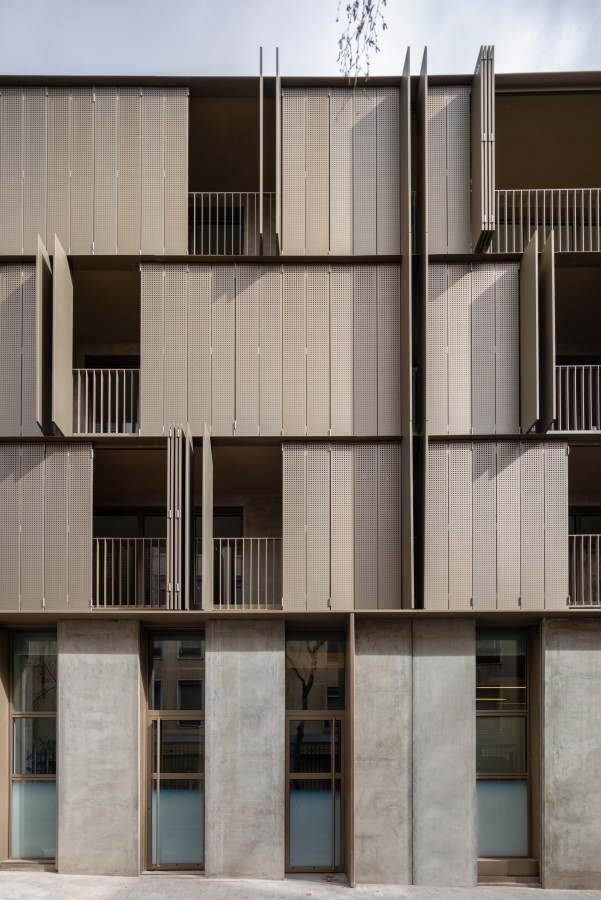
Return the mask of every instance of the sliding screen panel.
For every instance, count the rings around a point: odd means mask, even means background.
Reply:
[[[93,253],[94,197],[94,107],[92,89],[88,88],[73,88],[71,92],[71,117],[70,156],[71,161],[70,202],[71,254],[89,254]],[[48,240],[53,236],[49,234]]]
[[[52,426],[64,436],[71,436],[73,428],[73,287],[68,258],[57,237],[55,236],[54,250],[52,330]]]
[[[162,266],[141,264],[141,334],[140,357],[140,405],[141,433],[145,436],[155,436],[164,434],[164,378],[163,374],[164,364],[164,272]]]
[[[474,434],[495,434],[496,421],[495,398],[496,393],[495,370],[496,307],[495,300],[495,281],[496,273],[494,264],[474,265],[472,273],[471,346],[472,367],[471,376],[472,422]]]
[[[275,254],[280,255],[282,251],[282,228],[281,217],[282,195],[282,96],[281,79],[279,74],[276,74],[275,89],[276,94],[275,101],[275,167],[276,187],[275,210],[275,223],[276,245]],[[276,70],[278,69],[277,54],[276,50]]]
[[[428,434],[447,434],[449,425],[449,404],[448,315],[448,295],[449,267],[437,264],[428,266],[427,279],[427,348],[426,365],[427,373],[426,396],[426,426]]]
[[[282,429],[282,273],[274,267],[264,267],[260,277],[259,294],[259,434],[280,436]]]
[[[236,386],[236,434],[247,436],[257,436],[259,432],[259,298],[260,266],[245,266],[238,267],[236,287],[236,342],[235,346],[236,358],[235,364]]]
[[[401,543],[401,448],[399,444],[390,443],[377,446],[378,460],[378,521],[377,544],[378,576],[378,609],[402,609],[402,566]]]
[[[283,434],[298,436],[306,434],[306,412],[307,394],[306,371],[306,268],[285,266],[282,277],[283,331]]]
[[[307,359],[307,435],[328,436],[330,427],[330,381],[331,377],[330,354],[330,326],[329,275],[326,266],[308,266],[306,281]]]
[[[36,315],[36,266],[27,265],[22,268],[22,342],[21,379],[21,435],[31,437],[40,437],[40,429],[36,421],[37,391],[37,374],[36,370],[37,350]]]
[[[0,255],[14,255],[23,253],[23,88],[3,87],[0,96]]]
[[[307,610],[327,610],[330,606],[330,491],[330,450],[328,445],[307,444],[306,467],[306,579]]]
[[[68,610],[69,570],[69,512],[68,508],[69,464],[68,445],[56,443],[46,444],[45,467],[44,567],[45,609],[49,611],[64,611]]]
[[[235,411],[235,305],[236,278],[234,266],[214,266],[212,278],[212,324],[212,371],[211,378],[212,400],[212,434],[229,436],[234,433]]]
[[[427,448],[425,534],[424,605],[424,609],[443,610],[449,608],[449,542],[448,527],[449,503],[448,443],[429,442]]]
[[[187,395],[188,383],[187,367],[188,351],[187,343],[188,329],[188,267],[184,265],[165,265],[164,270],[164,401],[165,429],[169,422],[184,423],[188,421]]]
[[[94,147],[94,254],[116,254],[117,248],[117,90],[113,88],[95,88]]]
[[[69,531],[68,582],[69,610],[84,610],[90,608],[92,596],[92,529],[93,507],[93,458],[91,445],[86,443],[71,443],[69,447],[69,482],[68,505]]]
[[[354,338],[354,367],[353,390],[354,409],[353,413],[354,433],[358,435],[376,435],[378,426],[378,371],[377,348],[378,335],[377,312],[377,271],[375,266],[359,266],[354,268],[354,312],[353,316]]]
[[[162,89],[144,87],[142,91],[141,104],[141,252],[147,254],[162,254],[164,250],[164,168],[165,164],[164,145],[164,93]]]
[[[353,152],[353,209],[354,255],[374,255],[377,251],[377,182],[376,137],[377,99],[375,90],[367,88],[355,92],[354,101]]]
[[[334,255],[352,255],[353,251],[353,140],[354,92],[350,89],[331,89],[330,102],[330,252]]]
[[[544,457],[544,444],[540,443],[521,444],[520,492],[521,499],[521,608],[528,610],[544,610],[545,590],[545,534]]]
[[[568,530],[568,448],[566,443],[546,443],[544,448],[545,466],[545,609],[565,609],[569,588],[569,575],[568,552],[569,545]],[[589,566],[593,562],[589,558]]]
[[[426,146],[421,150],[425,155],[427,170],[427,220],[428,248],[430,253],[446,253],[448,244],[447,233],[447,117],[446,113],[447,99],[447,88],[443,86],[431,86],[427,88],[426,113]],[[425,203],[423,196],[420,202]]]
[[[47,113],[46,88],[25,88],[23,117],[24,129],[23,160],[23,252],[33,256],[36,252],[38,234],[46,238],[47,156]],[[69,173],[67,166],[67,181],[65,187],[66,218],[68,223],[69,209],[68,201],[69,195],[68,177]],[[69,133],[68,126],[65,132],[67,164],[69,151]]]
[[[554,232],[551,232],[542,249],[540,263],[539,293],[540,361],[540,410],[539,431],[547,432],[556,418],[556,377],[555,354],[555,277]]]
[[[0,507],[2,511],[0,522],[0,570],[2,574],[2,590],[0,594],[0,609],[5,611],[19,610],[20,592],[19,564],[20,514],[21,448],[17,443],[0,445]],[[40,554],[40,544],[35,553]]]
[[[119,254],[139,254],[141,247],[140,239],[141,225],[141,200],[140,191],[141,169],[140,148],[141,132],[141,101],[139,88],[120,88],[118,102],[118,145],[117,149],[118,169],[117,232],[117,245]]]
[[[36,403],[35,417],[42,434],[52,434],[52,355],[53,333],[52,308],[53,304],[53,281],[49,257],[42,240],[38,237],[35,280],[35,356],[29,363],[35,366],[35,383]]]
[[[494,610],[497,604],[497,585],[496,506],[497,444],[487,443],[473,443],[473,469],[472,473],[473,507],[473,609],[478,610]]]
[[[42,609],[44,594],[44,576],[45,486],[45,443],[36,442],[22,445],[21,490],[20,580],[21,588],[21,610],[38,611]],[[88,552],[91,566],[91,538]]]
[[[377,233],[377,253],[397,255],[401,252],[400,223],[399,136],[399,89],[395,87],[376,88],[377,117],[376,122],[376,142],[377,154],[376,169]]]
[[[213,565],[214,558],[213,553],[213,463],[211,441],[208,426],[205,424],[202,447],[202,594],[202,609],[212,609],[214,600],[213,589],[213,580],[214,576]]]
[[[521,552],[521,459],[520,444],[513,442],[500,442],[497,446],[496,500],[497,508],[496,518],[497,524],[497,605],[499,609],[518,610],[521,593],[521,572],[519,563]]]
[[[353,269],[347,266],[332,266],[330,276],[330,335],[331,371],[331,433],[336,436],[353,434]]]
[[[186,254],[188,241],[188,88],[169,88],[165,90],[164,129],[165,191],[164,207],[165,254]]]
[[[354,449],[352,445],[336,444],[331,447],[331,609],[336,610],[352,610],[354,606],[354,490],[353,463]]]
[[[485,233],[488,229],[487,182],[488,149],[487,122],[487,75],[483,58],[484,47],[480,51],[474,75],[472,80],[471,97],[471,167],[472,189],[471,193],[472,203],[471,211],[472,227],[472,248],[474,253],[481,252],[485,245]]]
[[[387,436],[401,436],[401,364],[400,353],[401,343],[400,320],[400,272],[398,266],[377,266],[377,327],[378,331],[377,368],[378,376],[377,413],[377,434]]]
[[[190,427],[193,435],[202,437],[205,425],[211,426],[211,291],[212,271],[210,267],[202,266],[190,266],[189,278],[188,319],[188,414]]]
[[[360,444],[355,446],[354,463],[354,504],[355,566],[354,571],[355,593],[355,609],[378,609],[378,445]]]
[[[329,105],[328,89],[307,89],[306,102],[306,254],[327,255],[329,251]]]
[[[467,443],[449,443],[448,452],[448,539],[449,585],[449,609],[468,609],[472,608],[473,588],[473,561],[472,482],[472,445]]]
[[[186,426],[182,431],[182,450],[183,464],[181,513],[182,525],[182,607],[186,609],[193,609],[196,605],[195,565],[196,561],[194,534],[194,450],[191,432]]]
[[[304,445],[296,444],[283,444],[283,548],[282,552],[283,566],[283,610],[288,611],[301,611],[307,608],[307,544],[306,521],[306,460],[307,452]]]
[[[519,265],[515,263],[495,263],[495,331],[496,337],[495,384],[496,430],[498,434],[519,434],[520,377],[519,332]]]
[[[282,94],[282,253],[289,255],[305,255],[306,206],[305,195],[305,177],[306,169],[305,146],[305,115],[306,93],[304,89],[285,89]]]
[[[2,384],[0,395],[0,436],[5,437],[18,437],[21,433],[21,417],[22,315],[23,271],[21,265],[9,265],[0,267],[0,377]],[[35,366],[35,355],[28,363]]]
[[[70,182],[71,160],[70,156],[71,134],[71,94],[68,88],[53,88],[48,90],[47,110],[47,221],[41,235],[45,233],[49,244],[53,241],[55,233],[63,245],[69,252],[71,245],[70,200]]]
[[[448,266],[448,380],[449,402],[449,434],[471,434],[472,420],[471,385],[472,379],[472,327],[471,316],[472,294],[472,278],[471,267],[467,265]]]
[[[469,253],[471,249],[470,194],[470,91],[468,86],[447,86],[446,121],[447,176],[447,248],[449,253]]]
[[[538,234],[535,232],[522,256],[520,271],[520,421],[521,431],[524,435],[534,428],[539,419],[539,327],[538,320],[539,312],[538,295],[539,287],[538,264]]]

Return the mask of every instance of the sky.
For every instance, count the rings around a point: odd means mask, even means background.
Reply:
[[[275,47],[279,47],[281,75],[339,75],[336,61],[341,24],[336,22],[338,0],[0,0],[0,74],[129,75],[257,75],[260,45],[264,48],[264,74],[275,75]],[[601,70],[601,0],[389,0],[384,11],[388,28],[380,37],[381,52],[372,61],[371,75],[398,75],[402,70],[407,46],[411,48],[411,73],[419,73],[424,47],[428,47],[429,73],[471,73],[481,44],[495,44],[495,71]]]

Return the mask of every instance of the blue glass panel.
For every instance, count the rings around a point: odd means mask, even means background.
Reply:
[[[204,861],[204,784],[198,781],[162,780],[160,791],[160,846],[159,861],[161,865],[173,865],[177,864],[202,865]],[[152,864],[157,865],[157,837],[156,782],[153,782],[151,819],[152,835]]]
[[[56,783],[52,781],[43,781],[30,780],[12,782],[11,851],[12,858],[53,858],[56,854]]]
[[[332,859],[332,833],[333,821],[332,788],[330,780],[291,780],[290,785],[290,866],[297,867],[331,868],[333,864]],[[340,797],[341,793],[339,783],[335,790],[335,819],[336,823],[335,848],[336,866],[340,866],[340,834],[341,828]]]
[[[477,849],[479,857],[495,857],[499,856],[516,857],[527,856],[529,851],[528,842],[528,785],[526,780],[488,780],[478,779],[477,784]]]

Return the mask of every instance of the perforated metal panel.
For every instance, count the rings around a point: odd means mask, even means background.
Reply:
[[[212,400],[212,435],[232,435],[234,430],[235,408],[235,272],[234,266],[215,266],[212,278],[212,370],[211,380]]]
[[[306,313],[305,292],[306,272],[304,268],[287,266],[283,268],[282,283],[283,327],[283,435],[304,435],[306,431]]]
[[[115,254],[117,250],[117,90],[113,88],[95,88],[94,117],[94,253],[99,254]]]
[[[448,444],[429,442],[428,449],[426,478],[427,482],[426,500],[424,605],[425,609],[440,610],[449,608],[449,550],[448,527],[449,504],[448,481]]]
[[[186,423],[188,419],[187,398],[188,378],[187,374],[188,294],[188,268],[184,265],[166,265],[164,269],[164,376],[164,423],[165,431],[170,422]]]
[[[163,268],[157,265],[141,264],[141,336],[140,359],[140,409],[141,433],[146,436],[163,434],[164,409],[163,398],[164,337]]]
[[[519,265],[515,263],[497,263],[495,267],[496,331],[496,376],[495,380],[496,400],[496,431],[500,434],[519,433],[519,384],[520,380],[519,363]]]
[[[495,288],[496,272],[494,264],[474,265],[472,276],[472,362],[471,383],[473,430],[474,434],[494,434],[496,429],[496,364],[495,360],[496,318]]]
[[[355,556],[354,576],[355,586],[355,609],[376,609],[378,605],[378,450],[377,445],[360,444],[355,446],[354,463],[354,499],[355,503],[354,516]]]
[[[202,450],[203,454],[202,471],[202,545],[204,549],[202,555],[202,609],[210,609],[213,604],[213,581],[214,575],[213,566],[213,466],[211,442],[208,428],[205,424]],[[205,552],[208,547],[210,552]]]
[[[349,255],[353,254],[353,142],[354,92],[350,89],[332,89],[330,99],[330,248],[331,254]]]
[[[70,223],[71,227],[70,252],[76,254],[88,254],[92,253],[94,216],[94,106],[91,88],[73,88],[71,92],[71,136]]]
[[[0,593],[0,610],[18,610],[20,595],[19,564],[19,534],[20,518],[19,503],[21,462],[20,457],[20,448],[18,444],[0,445],[0,507],[2,511],[0,522],[0,570],[2,574],[2,589]]]
[[[520,319],[519,323],[520,335],[520,424],[522,433],[528,433],[536,424],[539,417],[539,338],[538,315],[538,237],[536,231],[523,254],[520,269]]]
[[[65,88],[49,88],[47,105],[48,111],[47,182],[47,221],[44,232],[47,236],[49,246],[53,246],[55,233],[65,248],[69,250],[71,245],[70,200],[70,175],[71,161],[70,157],[71,101],[70,90]]]
[[[497,506],[496,520],[497,528],[497,605],[499,609],[517,610],[521,593],[521,567],[517,564],[521,554],[521,514],[520,444],[502,442],[497,445],[497,465],[496,484]]]
[[[21,610],[41,610],[44,596],[44,560],[45,556],[44,541],[45,499],[44,475],[45,463],[45,444],[39,443],[22,444],[20,492],[21,514],[20,554],[19,558],[20,564]],[[89,551],[91,563],[91,545]]]
[[[470,88],[466,86],[447,86],[447,193],[448,215],[448,253],[467,253],[471,252],[470,201]]]
[[[259,288],[260,270],[258,266],[244,266],[237,269],[236,297],[236,434],[255,436],[259,433]]]
[[[449,493],[448,510],[449,548],[448,552],[449,566],[449,609],[469,609],[472,605],[473,592],[472,499],[472,449],[469,443],[450,443],[448,450],[448,489]]]
[[[472,426],[471,393],[472,382],[471,287],[472,280],[470,267],[466,265],[448,266],[448,356],[449,390],[449,433],[454,434],[469,434]]]
[[[378,446],[378,546],[377,550],[378,560],[378,609],[400,609],[402,605],[401,528],[401,449],[399,444],[391,443]]]
[[[16,437],[21,434],[21,351],[22,329],[22,267],[18,265],[0,266],[0,382],[2,386],[0,393],[0,436]]]
[[[91,444],[81,443],[71,443],[69,447],[70,461],[68,518],[69,516],[69,559],[68,582],[69,610],[89,609],[92,595],[92,522],[93,500],[93,465]]]
[[[23,154],[22,150],[23,120],[23,92],[21,88],[13,88],[3,87],[0,94],[0,254],[21,254],[23,250]]]
[[[73,285],[67,256],[56,236],[54,246],[53,269],[52,352],[52,424],[64,436],[72,435],[73,428]]]
[[[353,216],[354,254],[375,254],[377,250],[376,230],[377,226],[376,201],[377,196],[376,157],[376,90],[367,88],[355,92],[354,101],[353,152]]]
[[[552,231],[542,249],[540,264],[539,299],[540,307],[540,319],[539,323],[540,331],[540,414],[539,427],[541,431],[546,432],[551,426],[556,417],[555,314],[555,273],[554,234]]]
[[[307,605],[306,590],[307,566],[306,533],[306,455],[305,445],[285,444],[283,450],[283,546],[282,554],[283,562],[283,610],[305,610]]]
[[[329,250],[329,103],[328,89],[307,89],[306,96],[306,253],[311,254],[327,254]]]
[[[144,254],[162,254],[164,250],[164,169],[165,164],[164,145],[164,90],[144,87],[142,91],[141,102],[141,249]]]
[[[331,447],[331,606],[332,610],[352,610],[354,606],[354,473],[353,459],[354,449],[352,445],[336,444]]]
[[[308,444],[306,460],[306,552],[307,610],[328,610],[330,603],[330,448],[324,445]]]
[[[496,488],[497,461],[496,456],[497,446],[493,443],[474,443],[472,453],[473,513],[473,609],[478,610],[491,610],[497,607],[497,577]]]
[[[140,252],[141,244],[141,198],[140,194],[141,172],[140,146],[141,134],[141,101],[139,88],[120,88],[118,100],[118,133],[117,154],[118,176],[117,231],[117,245],[119,254],[136,254]]]
[[[548,443],[544,445],[545,467],[545,609],[564,609],[569,590],[568,565],[568,468],[567,443]]]
[[[282,93],[282,253],[288,255],[305,254],[305,175],[306,171],[305,152],[305,89],[284,89]]]
[[[400,219],[399,148],[399,88],[376,88],[377,118],[377,159],[376,163],[377,169],[376,185],[377,197],[377,254],[400,254]]]
[[[377,349],[378,332],[377,313],[377,290],[376,267],[359,266],[353,269],[354,283],[354,304],[353,325],[354,333],[353,426],[355,435],[376,435],[378,426],[378,372]]]
[[[428,267],[427,330],[427,430],[429,434],[446,434],[448,430],[448,328],[447,267],[435,264]]]
[[[520,477],[521,499],[521,608],[530,610],[544,608],[545,581],[544,494],[544,444],[521,444],[521,466]]]
[[[26,88],[24,94],[23,189],[23,250],[25,254],[36,254],[38,233],[45,239],[46,229],[47,164],[46,113],[46,92],[44,88]],[[67,216],[68,220],[68,181],[67,183]],[[67,132],[67,158],[68,156],[68,130]]]
[[[471,198],[473,251],[477,253],[482,241],[482,236],[488,225],[488,215],[486,190],[487,168],[487,139],[486,119],[487,80],[482,61],[483,53],[481,48],[472,83],[471,94],[471,164],[472,186]]]
[[[35,318],[34,327],[35,353],[24,362],[31,366],[35,389],[35,420],[41,432],[45,434],[52,434],[52,363],[53,321],[52,311],[53,299],[53,283],[49,257],[41,238],[38,239],[35,274]]]
[[[259,341],[260,345],[259,366],[259,430],[261,435],[280,435],[282,428],[282,281],[281,270],[271,267],[262,267],[259,286]]]
[[[377,430],[379,435],[401,435],[401,376],[400,291],[400,271],[398,266],[379,266],[377,270],[378,357],[377,363],[378,379],[378,417]]]
[[[307,341],[307,434],[328,436],[330,426],[330,331],[329,272],[325,266],[308,266],[307,270],[306,291]]]
[[[210,267],[200,266],[191,266],[189,274],[188,346],[188,413],[190,427],[194,436],[203,436],[205,422],[210,428],[211,420],[211,285],[212,271]]]
[[[44,568],[45,608],[49,611],[63,611],[68,609],[68,582],[69,560],[68,507],[69,467],[68,444],[47,444],[45,454],[45,509],[44,532]]]
[[[353,272],[350,267],[332,266],[330,278],[330,320],[331,336],[330,340],[331,360],[331,429],[333,435],[353,435]]]
[[[22,267],[22,356],[20,365],[21,371],[21,435],[40,437],[40,430],[36,420],[36,357],[37,353],[35,271],[33,266],[28,265]],[[3,419],[0,413],[0,421]]]
[[[165,134],[164,138],[165,170],[165,254],[187,254],[188,226],[188,92],[186,88],[165,88]]]
[[[428,217],[427,227],[429,253],[447,253],[447,160],[446,109],[447,101],[446,86],[429,86],[427,92],[426,113],[428,192],[427,203]]]

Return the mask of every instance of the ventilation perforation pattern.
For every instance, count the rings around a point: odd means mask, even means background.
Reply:
[[[46,114],[46,96],[44,88],[31,88],[24,93],[23,197],[23,253],[28,254],[36,254],[38,234],[45,238],[46,232],[47,159]],[[69,211],[69,187],[68,183],[69,133],[67,128],[66,135],[67,181],[65,186],[63,203],[66,209],[65,219],[68,225]],[[57,228],[56,232],[63,241],[62,235]]]

